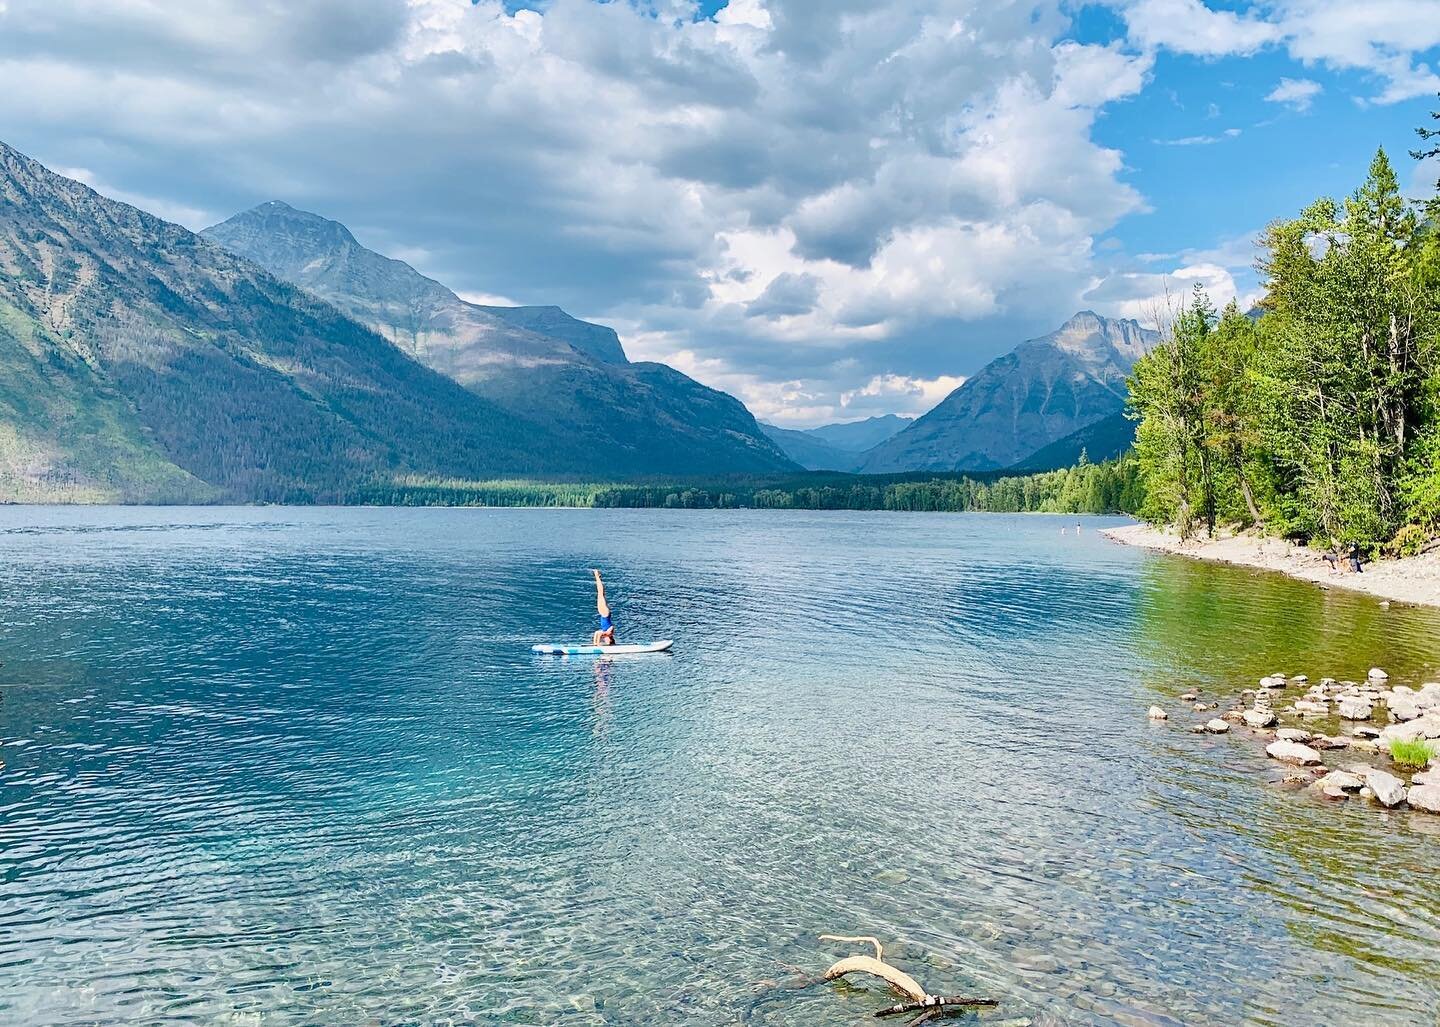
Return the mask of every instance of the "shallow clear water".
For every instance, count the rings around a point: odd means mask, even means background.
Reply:
[[[1194,737],[1175,697],[1193,684],[1234,692],[1268,671],[1354,677],[1379,662],[1397,683],[1438,676],[1440,617],[1262,575],[1142,553],[1085,534],[1059,536],[1060,518],[968,515],[621,511],[4,509],[0,522],[0,1022],[859,1024],[889,998],[868,987],[768,988],[851,950],[815,940],[820,932],[881,934],[897,960],[935,991],[987,994],[1003,1001],[984,1021],[1029,1017],[1037,1024],[1436,1023],[1440,818],[1325,805],[1279,789],[1259,747],[1246,737]],[[676,638],[674,654],[602,661],[532,657],[529,643],[580,638],[593,629],[590,565],[605,567],[622,639]],[[1146,722],[1152,701],[1175,710],[1168,726]]]

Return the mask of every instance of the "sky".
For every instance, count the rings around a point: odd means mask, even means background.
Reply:
[[[978,0],[562,0],[525,4],[495,0],[0,0],[0,139],[94,188],[197,230],[271,198],[342,221],[365,243],[482,302],[550,303],[617,328],[632,359],[662,360],[745,401],[760,418],[794,428],[885,413],[920,414],[987,362],[1081,310],[1143,319],[1199,281],[1218,304],[1258,297],[1255,239],[1267,222],[1358,186],[1377,147],[1386,148],[1410,196],[1430,195],[1440,169],[1408,158],[1440,92],[1440,0],[1119,0],[1095,4]]]

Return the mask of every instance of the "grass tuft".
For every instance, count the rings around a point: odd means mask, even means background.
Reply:
[[[1423,740],[1405,740],[1397,739],[1390,742],[1390,754],[1393,761],[1400,766],[1419,768],[1426,766],[1434,757],[1437,751],[1434,745]]]

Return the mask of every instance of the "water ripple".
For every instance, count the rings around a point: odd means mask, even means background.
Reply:
[[[825,931],[889,937],[895,958],[936,989],[989,993],[1035,1024],[1434,1023],[1440,908],[1430,900],[1440,838],[1420,816],[1330,806],[1275,789],[1264,756],[1242,738],[1200,738],[1142,715],[1194,686],[1229,693],[1274,670],[1352,677],[1381,662],[1399,682],[1437,676],[1440,619],[1270,577],[1144,554],[1059,532],[1056,518],[735,512],[286,510],[1,510],[0,527],[0,1021],[31,1023],[737,1023],[835,1025],[862,1022],[885,998],[869,987],[771,991],[793,965],[817,970],[841,952],[816,940]],[[599,661],[532,658],[530,642],[584,636],[594,621],[587,567],[606,567],[622,635],[679,639],[673,657]]]

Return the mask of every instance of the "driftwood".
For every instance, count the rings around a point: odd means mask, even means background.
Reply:
[[[962,1009],[996,1006],[997,1000],[960,996],[932,995],[913,977],[885,961],[882,943],[874,936],[848,936],[820,935],[821,940],[854,943],[868,943],[874,947],[875,956],[861,955],[849,956],[834,963],[818,978],[800,980],[789,987],[801,989],[820,983],[833,981],[853,973],[867,974],[883,980],[896,992],[906,997],[909,1001],[895,1004],[877,1011],[875,1017],[885,1017],[913,1012],[920,1014],[908,1022],[912,1027]]]

